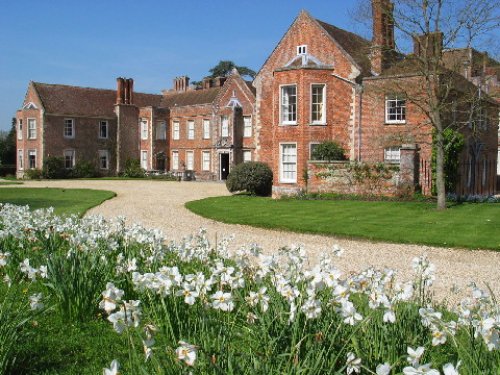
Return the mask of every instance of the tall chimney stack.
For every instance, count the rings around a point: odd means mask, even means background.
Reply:
[[[134,82],[132,78],[128,78],[130,79],[127,79],[128,85],[128,92],[129,104],[133,104],[133,88]]]
[[[119,77],[115,80],[117,80],[117,91],[116,104],[123,104],[124,102],[124,78],[120,77]]]
[[[388,65],[390,61],[390,57],[395,48],[394,25],[393,16],[394,4],[389,0],[372,0],[373,29],[373,33],[371,53],[371,67],[374,74],[380,74]]]

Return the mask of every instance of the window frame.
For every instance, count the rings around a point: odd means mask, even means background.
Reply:
[[[36,169],[37,159],[37,150],[35,149],[29,149],[28,152],[28,169]],[[33,167],[31,164],[31,156],[35,157],[34,158]]]
[[[176,120],[172,121],[172,140],[180,140],[180,121]]]
[[[65,169],[70,169],[74,168],[75,164],[75,156],[76,154],[74,149],[65,149],[67,150],[63,150],[63,156],[65,167]],[[68,161],[67,157],[70,156],[71,165],[69,166],[68,167],[67,161]]]
[[[22,149],[18,149],[17,151],[17,155],[18,169],[20,170],[24,170],[24,150]]]
[[[297,177],[298,171],[298,153],[297,142],[280,142],[279,157],[279,183],[287,183],[296,184],[298,176]],[[292,146],[295,150],[295,163],[288,162],[287,164],[295,164],[295,178],[293,179],[284,177],[284,166],[285,164],[283,159],[284,155],[284,146]]]
[[[99,120],[98,127],[99,125],[99,130],[98,138],[101,139],[108,139],[109,137],[109,124],[108,120]],[[106,129],[105,132],[105,136],[102,136],[102,133],[103,125],[105,125],[104,128]]]
[[[203,119],[203,139],[210,139],[210,135],[211,121],[208,119]]]
[[[148,156],[148,150],[141,150],[140,153],[140,164],[141,168],[147,171],[149,169],[148,167],[149,163]]]
[[[307,55],[308,46],[304,44],[305,45],[298,45],[297,48],[297,54],[298,56]]]
[[[193,120],[188,120],[187,123],[187,139],[190,140],[194,140],[195,138],[195,121]]]
[[[283,126],[293,126],[297,125],[298,121],[298,112],[297,114],[298,106],[297,104],[298,100],[298,91],[297,84],[284,84],[279,86],[279,124]],[[294,113],[295,120],[284,120],[284,114],[285,116],[284,109],[285,105],[283,102],[284,96],[284,91],[288,88],[295,88],[295,104],[286,104],[288,106],[294,105],[295,109]],[[290,114],[287,115],[290,116]]]
[[[210,171],[211,159],[211,155],[210,151],[208,151],[204,150],[203,152],[202,150],[201,166],[202,164],[202,171]],[[205,160],[205,156],[208,155],[208,160]],[[204,164],[207,163],[209,164]]]
[[[390,94],[385,96],[385,111],[384,109],[385,117],[385,124],[406,124],[406,103],[407,101],[405,96],[401,94]],[[402,119],[398,119],[392,120],[388,117],[390,116],[389,110],[393,108],[396,109],[397,112],[399,108],[403,108],[402,113],[390,114],[397,117],[402,115]],[[390,107],[388,102],[396,102],[396,107]],[[398,106],[397,103],[399,102],[403,102],[403,106]]]
[[[148,140],[149,136],[149,123],[148,119],[144,118],[141,118],[139,122],[140,122],[140,132],[141,140]]]
[[[229,116],[225,115],[222,115],[221,118],[221,137],[224,138],[229,138]]]
[[[109,170],[110,163],[109,156],[109,151],[107,150],[98,150],[99,168],[101,170]],[[102,165],[102,164],[103,156],[105,161],[105,166]]]
[[[17,140],[23,140],[23,119],[18,119],[17,130]]]
[[[156,140],[167,140],[167,125],[166,121],[158,121],[156,124],[156,132],[155,136]]]
[[[243,161],[244,163],[249,162],[253,161],[252,160],[252,151],[250,150],[243,150]],[[244,156],[247,155],[249,155],[249,158],[248,159]]]
[[[177,150],[172,150],[171,166],[172,170],[179,170],[179,151]],[[174,156],[175,154],[175,158]]]
[[[63,133],[63,137],[66,139],[74,139],[75,137],[75,120],[72,118],[65,118],[64,120]],[[71,129],[71,133],[68,132],[69,129]],[[68,127],[68,125],[69,124],[72,126]]]
[[[185,153],[186,171],[194,171],[194,156],[194,151],[192,150],[186,150]],[[193,164],[191,166],[191,168],[188,167],[190,167],[189,163]]]
[[[390,146],[384,148],[384,163],[393,164],[399,164],[401,159],[401,153],[400,155],[401,148],[401,146]],[[397,159],[393,157],[393,153],[399,155]]]
[[[313,158],[313,147],[321,144],[322,143],[317,141],[313,141],[309,143],[309,160],[316,160],[314,159]]]
[[[244,126],[243,133],[243,137],[246,138],[251,138],[252,136],[253,131],[252,126],[252,116],[243,116],[243,128]],[[246,121],[244,120],[248,120],[248,124]]]
[[[311,83],[310,88],[310,125],[326,125],[326,91],[327,85],[324,83]],[[318,104],[320,104],[322,108],[321,111],[321,120],[313,120],[314,110],[314,106],[315,104],[313,100],[314,94],[313,89],[321,87],[322,102]]]
[[[37,122],[35,118],[27,118],[27,124],[28,126],[26,127],[27,133],[27,139],[29,140],[33,140],[37,139]],[[29,125],[33,124],[34,126],[32,127]]]

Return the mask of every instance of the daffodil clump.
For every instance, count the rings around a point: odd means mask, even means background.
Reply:
[[[30,212],[27,208],[4,205],[0,212],[0,272],[5,284],[28,282],[39,284],[38,291],[29,297],[31,309],[44,309],[44,303],[70,320],[106,319],[116,334],[127,338],[129,357],[125,364],[110,358],[104,374],[119,374],[121,364],[131,374],[459,374],[497,374],[500,370],[500,306],[488,292],[471,284],[470,296],[451,309],[445,309],[430,298],[436,270],[426,256],[413,260],[414,281],[401,282],[394,271],[370,268],[355,274],[343,274],[335,265],[335,259],[343,252],[337,245],[324,250],[318,264],[310,265],[301,244],[284,247],[267,256],[256,243],[233,250],[230,237],[212,243],[204,230],[179,242],[168,241],[161,232],[136,225],[127,226],[123,218],[109,221],[99,217],[55,217],[50,210]]]

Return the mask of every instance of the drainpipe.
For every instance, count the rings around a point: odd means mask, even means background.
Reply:
[[[352,143],[352,147],[355,147],[356,122],[357,115],[356,110],[357,97],[357,93],[359,90],[360,99],[358,107],[359,107],[359,117],[361,117],[361,100],[362,86],[358,84],[354,81],[347,79],[335,73],[331,73],[331,77],[332,76],[349,84],[353,86],[354,92],[353,115],[353,123],[351,135]],[[358,126],[358,141],[357,160],[360,161],[360,149],[361,123],[361,119],[359,119]],[[349,158],[352,159],[355,157],[355,152],[353,149]]]

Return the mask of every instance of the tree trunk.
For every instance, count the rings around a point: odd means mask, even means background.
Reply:
[[[437,129],[436,134],[436,176],[437,200],[437,209],[442,210],[446,209],[446,198],[445,183],[444,160],[444,152],[443,137],[442,130]]]

